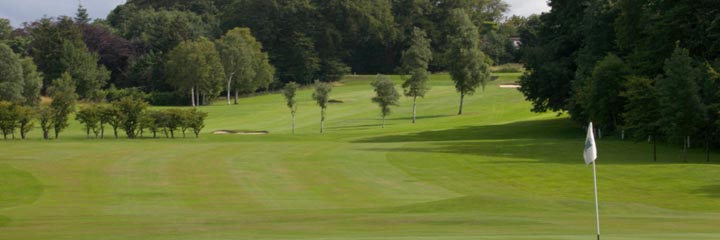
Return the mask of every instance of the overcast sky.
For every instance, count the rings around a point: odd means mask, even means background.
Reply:
[[[0,0],[0,18],[9,18],[14,26],[20,26],[23,22],[27,22],[35,20],[45,16],[53,17],[63,15],[73,16],[76,11],[78,4],[78,0]],[[510,14],[526,16],[535,13],[545,12],[549,10],[545,0],[506,0],[511,6]],[[82,0],[82,4],[87,8],[91,18],[105,18],[110,11],[120,4],[124,3],[126,0]]]

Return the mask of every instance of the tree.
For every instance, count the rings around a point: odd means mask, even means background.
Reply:
[[[70,74],[77,84],[77,92],[80,97],[84,99],[94,100],[98,101],[98,93],[106,84],[110,77],[110,72],[103,66],[98,66],[98,54],[90,53],[84,43],[80,40],[76,40],[76,42],[65,41],[63,45],[64,50],[64,54],[61,60],[67,68],[66,71]]]
[[[298,88],[298,86],[295,82],[291,82],[286,84],[283,90],[283,94],[286,100],[286,104],[289,109],[290,109],[292,121],[292,132],[294,135],[295,131],[295,115],[297,111],[298,106],[297,105],[297,100],[295,99]]]
[[[35,109],[27,106],[16,106],[15,109],[17,119],[19,123],[19,128],[21,136],[23,140],[27,138],[27,134],[34,128],[34,121],[36,114]]]
[[[107,124],[111,126],[113,130],[114,138],[117,139],[119,138],[117,131],[121,124],[122,119],[121,119],[119,110],[113,106],[103,106],[98,109],[100,121],[101,138],[104,139],[104,125]]]
[[[162,127],[163,129],[163,123],[162,123],[164,116],[164,112],[160,111],[145,111],[147,112],[143,115],[143,119],[144,127],[148,128],[152,133],[153,134],[152,138],[157,138],[157,133]]]
[[[77,24],[84,25],[89,23],[90,21],[89,15],[86,8],[84,8],[82,4],[79,4],[78,7],[75,18],[74,19]]]
[[[8,139],[8,135],[12,135],[13,140],[14,138],[14,134],[15,130],[18,126],[18,118],[17,113],[15,109],[16,105],[10,102],[4,101],[0,101],[0,130],[3,134],[3,138],[6,140]]]
[[[701,127],[703,133],[702,133],[705,143],[706,161],[710,163],[710,146],[720,130],[716,124],[720,119],[720,74],[717,70],[720,65],[720,61],[714,66],[707,62],[698,67],[701,72],[700,80],[698,83],[699,89],[699,93],[701,100],[705,106],[706,114],[705,118]]]
[[[42,74],[37,71],[37,67],[34,63],[32,58],[27,57],[20,60],[23,72],[23,90],[22,94],[24,99],[24,104],[30,106],[37,106],[40,101],[41,92],[42,88]]]
[[[234,28],[226,33],[222,38],[218,40],[216,45],[220,54],[226,77],[228,77],[227,90],[227,100],[229,106],[230,102],[230,91],[235,90],[235,104],[238,104],[238,92],[248,93],[252,93],[261,88],[267,88],[274,78],[274,68],[270,65],[267,54],[262,52],[262,45],[256,39],[248,28]]]
[[[532,112],[561,111],[568,110],[578,106],[572,106],[573,97],[577,92],[575,77],[577,70],[576,56],[583,43],[583,32],[581,28],[586,8],[590,5],[588,0],[552,0],[547,3],[551,8],[550,12],[529,19],[526,28],[521,30],[522,42],[521,49],[523,56],[522,60],[527,70],[520,80],[520,90],[533,105]],[[581,111],[573,111],[573,113],[582,112]]]
[[[321,109],[321,124],[320,133],[323,133],[324,131],[325,113],[328,105],[329,99],[329,94],[332,90],[331,84],[326,83],[317,81],[315,84],[315,90],[312,96],[313,98]]]
[[[0,42],[6,41],[10,39],[11,38],[11,34],[13,30],[10,20],[4,18],[0,18]]]
[[[694,61],[689,55],[689,51],[678,46],[669,59],[665,60],[664,67],[664,75],[659,77],[657,81],[658,95],[661,108],[661,124],[663,132],[672,140],[677,140],[682,139],[683,145],[683,159],[687,163],[687,150],[690,146],[690,136],[694,134],[697,129],[702,123],[706,116],[705,107],[698,93],[698,88],[697,84],[702,74],[694,65]]]
[[[192,109],[188,111],[188,115],[189,119],[188,122],[188,126],[192,129],[194,134],[195,134],[196,138],[199,138],[199,135],[201,131],[205,126],[204,121],[208,114],[204,112],[197,111],[197,109]]]
[[[127,136],[131,139],[135,139],[139,132],[138,132],[142,119],[143,114],[148,105],[145,101],[131,97],[127,97],[113,103],[112,106],[117,109],[117,113],[119,113],[120,127],[121,129],[125,130]]]
[[[101,114],[97,105],[91,105],[78,111],[76,115],[76,120],[83,124],[86,132],[86,136],[89,140],[91,132],[95,134],[95,138],[97,138],[100,131],[100,124]]]
[[[141,51],[131,41],[120,36],[114,32],[115,30],[110,27],[100,23],[80,25],[82,33],[82,39],[90,52],[98,54],[97,64],[101,65],[111,72],[108,83],[124,88],[135,87],[146,87],[145,89],[149,91],[155,90],[145,85],[152,82],[146,82],[131,78],[130,69],[132,61],[140,61],[136,59]],[[162,80],[162,78],[157,79]]]
[[[16,54],[6,45],[4,43],[0,43],[0,101],[6,101],[19,103],[24,102],[23,91],[24,82],[22,65],[20,60]]]
[[[372,98],[372,102],[376,103],[380,106],[381,110],[382,118],[382,128],[386,127],[385,126],[385,122],[386,116],[390,114],[392,106],[399,106],[399,101],[400,95],[396,89],[394,84],[390,78],[386,76],[382,75],[378,75],[377,79],[372,83],[376,96]]]
[[[631,70],[627,66],[622,60],[613,54],[610,54],[598,62],[593,71],[589,83],[586,103],[585,107],[591,120],[597,125],[599,129],[605,128],[609,131],[613,131],[622,124],[621,114],[623,113],[626,100],[621,94],[625,85],[626,77],[631,74]]]
[[[41,106],[38,111],[38,119],[40,123],[41,130],[43,131],[43,139],[47,139],[46,140],[50,139],[50,134],[49,134],[52,129],[54,117],[55,114],[53,108],[52,108],[48,106]]]
[[[53,110],[53,117],[52,122],[55,135],[55,139],[59,138],[59,133],[63,130],[68,127],[68,118],[71,113],[75,111],[75,106],[78,96],[75,91],[75,84],[69,73],[64,73],[61,78],[54,80],[52,86],[48,90],[52,99],[51,107]]]
[[[431,45],[426,33],[421,28],[414,28],[410,46],[402,55],[402,73],[406,73],[410,74],[410,77],[404,81],[403,86],[405,96],[413,98],[413,113],[412,122],[416,123],[416,117],[417,97],[424,97],[429,88],[427,84],[430,74],[428,70],[429,65],[433,58],[432,53]]]
[[[62,17],[56,19],[44,18],[30,25],[29,31],[31,36],[32,41],[30,45],[32,56],[40,72],[44,73],[44,87],[50,86],[52,81],[61,77],[62,74],[68,71],[69,65],[75,63],[68,61],[66,50],[73,49],[82,49],[86,48],[82,41],[82,33],[73,20],[67,17]],[[73,47],[65,46],[66,42]]]
[[[224,69],[214,43],[205,38],[195,41],[184,41],[168,54],[167,71],[167,81],[179,91],[184,92],[191,92],[192,106],[201,105],[200,99],[208,97],[213,98],[217,96],[222,89],[225,77]]]
[[[650,138],[653,143],[653,161],[657,161],[657,141],[660,136],[660,131],[661,107],[658,101],[658,94],[653,80],[644,77],[630,76],[625,83],[624,90],[620,95],[627,100],[624,106],[625,111],[621,114],[623,121],[623,129],[627,131],[633,140],[640,141]]]
[[[457,9],[452,12],[454,27],[454,33],[449,40],[449,48],[445,58],[448,58],[448,68],[451,76],[455,84],[456,89],[461,95],[458,115],[462,115],[463,104],[465,95],[472,95],[481,84],[484,89],[486,83],[489,79],[489,60],[484,53],[480,50],[479,33],[477,28],[470,20],[467,14],[463,10]]]

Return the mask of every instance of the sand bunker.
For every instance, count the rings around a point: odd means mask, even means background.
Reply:
[[[521,86],[520,85],[512,84],[503,84],[505,85],[500,85],[500,88],[521,88]]]
[[[220,135],[266,135],[270,133],[267,131],[258,131],[240,130],[217,130],[219,131],[214,131],[213,134]]]

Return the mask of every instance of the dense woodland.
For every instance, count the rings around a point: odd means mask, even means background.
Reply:
[[[431,71],[442,71],[447,69],[445,53],[453,29],[452,10],[463,9],[477,28],[481,38],[481,49],[496,63],[517,62],[519,56],[508,37],[516,36],[525,18],[513,17],[505,22],[508,5],[500,0],[410,1],[371,0],[367,1],[261,0],[232,0],[158,1],[131,0],[119,6],[104,19],[91,20],[81,6],[74,17],[45,18],[24,24],[20,29],[12,29],[6,20],[1,23],[0,39],[21,57],[32,57],[42,75],[44,90],[65,72],[69,72],[77,82],[78,93],[82,99],[101,99],[103,93],[96,90],[135,88],[150,94],[152,104],[185,104],[191,101],[192,93],[198,93],[198,105],[210,100],[228,87],[220,84],[193,84],[182,78],[183,62],[180,58],[216,42],[218,55],[228,52],[227,45],[223,48],[222,41],[241,41],[248,49],[236,49],[242,56],[255,55],[244,59],[232,59],[260,66],[212,72],[218,69],[215,56],[203,56],[202,60],[207,69],[196,71],[213,81],[223,78],[234,78],[231,88],[240,94],[273,88],[277,89],[289,82],[309,84],[317,80],[326,82],[339,80],[343,75],[350,73],[367,74],[396,73],[401,64],[401,54],[410,44],[414,28],[418,27],[427,33],[434,57],[430,65]],[[219,56],[220,62],[227,60],[225,56]],[[235,63],[221,63],[226,67]],[[244,35],[233,37],[227,34]]]
[[[593,121],[605,135],[629,136],[639,140],[662,141],[706,148],[709,156],[710,147],[720,147],[720,74],[720,9],[717,0],[688,0],[674,1],[652,0],[623,0],[611,1],[589,0],[549,0],[552,11],[530,18],[526,26],[521,32],[523,61],[528,71],[521,79],[522,91],[533,104],[536,112],[554,111],[566,112],[579,122]]]
[[[431,71],[449,71],[460,94],[460,115],[464,96],[472,94],[489,80],[489,65],[519,61],[519,50],[509,38],[518,34],[526,21],[523,17],[504,17],[509,5],[500,0],[414,1],[371,0],[367,1],[320,1],[296,0],[282,1],[238,0],[156,1],[130,0],[114,9],[105,19],[89,19],[87,10],[80,5],[75,15],[40,19],[23,24],[21,28],[13,29],[9,21],[0,18],[0,73],[0,100],[3,104],[0,110],[8,113],[1,119],[4,135],[13,135],[19,127],[23,139],[26,125],[37,119],[47,140],[52,129],[56,138],[67,126],[70,115],[77,111],[78,120],[85,125],[87,133],[103,131],[106,122],[102,117],[110,117],[115,113],[124,124],[113,124],[116,138],[118,125],[132,138],[142,135],[143,129],[153,129],[152,113],[145,110],[148,101],[151,105],[207,105],[225,92],[228,105],[242,94],[251,94],[290,86],[315,84],[316,90],[314,97],[324,111],[331,85],[325,83],[339,80],[347,73],[398,73],[405,76],[404,93],[415,100],[429,91],[426,83]],[[373,86],[379,96],[372,100],[380,105],[383,118],[390,113],[390,107],[396,105],[400,94],[390,80],[381,77]],[[188,114],[181,122],[192,123],[203,114]],[[79,112],[75,104],[78,100],[90,104]],[[40,104],[42,95],[52,99],[52,104]],[[326,118],[323,111],[321,122]]]

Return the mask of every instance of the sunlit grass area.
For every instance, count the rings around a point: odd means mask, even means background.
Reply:
[[[243,98],[238,105],[226,106],[223,101],[200,109],[209,113],[205,129],[199,139],[122,139],[88,140],[76,122],[56,140],[42,141],[40,130],[35,130],[27,141],[0,141],[0,239],[593,239],[595,228],[591,170],[581,160],[585,131],[562,115],[530,113],[530,105],[516,89],[499,88],[501,84],[515,83],[520,74],[503,74],[466,100],[464,115],[456,116],[460,99],[447,75],[433,75],[431,92],[418,102],[418,124],[411,124],[412,101],[405,97],[389,118],[385,129],[380,128],[380,109],[370,101],[374,76],[348,76],[335,86],[330,98],[343,101],[329,106],[325,134],[319,134],[320,110],[311,99],[311,89],[301,90],[296,135],[290,134],[290,114],[280,93]],[[659,162],[652,162],[651,144],[635,143],[611,136],[599,141],[598,175],[604,239],[720,239],[720,164],[706,163],[701,150],[691,152],[690,163],[682,163],[679,146],[659,146]],[[268,135],[212,135],[215,130],[269,131]],[[720,156],[712,154],[713,161],[720,162]]]

